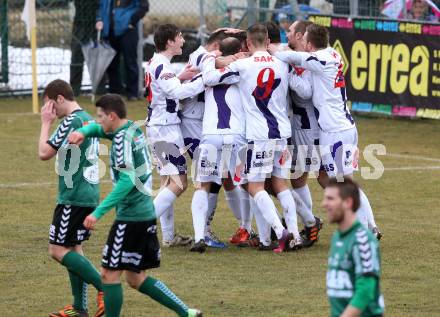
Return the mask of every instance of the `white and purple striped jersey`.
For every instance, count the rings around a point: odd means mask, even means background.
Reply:
[[[220,84],[232,84],[236,83],[239,89],[241,100],[246,116],[246,139],[251,140],[284,139],[291,137],[291,128],[287,111],[287,96],[289,84],[289,70],[290,66],[279,60],[265,51],[257,51],[250,57],[231,63],[228,67],[219,70],[215,69],[215,59],[210,56],[204,59],[202,66],[203,81],[209,86],[214,86]]]
[[[292,76],[297,76],[306,82],[310,89],[311,90],[305,90],[298,86],[294,89],[291,89],[289,93],[292,108],[291,109],[292,113],[291,117],[292,129],[297,130],[308,130],[319,129],[317,118],[317,113],[314,107],[312,97],[312,81],[311,72],[303,68],[294,66]]]
[[[244,137],[246,131],[245,112],[241,101],[239,89],[237,85],[222,84],[211,87],[207,87],[205,91],[205,111],[203,119],[203,135],[220,134],[220,135],[231,134],[238,134]]]
[[[312,53],[288,51],[278,52],[274,55],[286,62],[302,67],[311,71],[312,75],[313,99],[313,103],[317,111],[319,127],[326,132],[336,132],[346,130],[354,127],[355,123],[347,107],[347,102],[345,82],[342,70],[343,68],[343,62],[338,52],[332,48],[330,47]]]
[[[196,96],[181,100],[181,116],[185,118],[195,119],[202,120],[204,112],[205,102],[204,104],[205,98],[204,91]],[[190,54],[188,63],[193,67],[198,67],[200,64],[203,58],[207,53],[207,50],[201,45],[197,50]]]
[[[148,98],[147,99],[150,103],[148,109],[147,126],[154,126],[178,124],[182,121],[178,118],[179,100],[195,96],[204,91],[204,84],[200,75],[194,80],[188,83],[181,83],[177,77],[171,66],[170,61],[167,57],[159,53],[155,53],[153,57],[148,64],[145,79]]]

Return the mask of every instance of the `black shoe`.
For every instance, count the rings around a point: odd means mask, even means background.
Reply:
[[[322,228],[323,224],[321,219],[315,216],[315,225],[311,227],[305,227],[305,229],[301,231],[300,235],[301,235],[303,241],[302,242],[302,247],[306,248],[311,247],[314,243],[318,241],[319,237],[318,238],[319,232]]]
[[[260,242],[258,247],[258,251],[272,251],[279,246],[278,245],[278,244],[274,242],[270,242],[272,243],[268,246],[266,246]]]
[[[204,253],[206,251],[207,245],[203,239],[199,241],[194,243],[190,249],[191,252],[195,252]]]

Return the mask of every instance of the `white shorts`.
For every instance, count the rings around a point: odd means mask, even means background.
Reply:
[[[292,131],[292,172],[302,172],[319,171],[321,164],[318,145],[319,145],[319,129],[296,129]]]
[[[355,127],[347,130],[336,132],[326,132],[320,131],[319,139],[322,162],[322,167],[330,177],[334,177],[342,175],[351,175],[353,172],[358,170],[359,151],[357,146],[358,140],[357,130]]]
[[[229,174],[236,185],[241,184],[245,181],[245,176],[246,142],[244,137],[240,135],[235,135],[229,134],[227,135],[207,135],[203,136],[202,140],[195,156],[197,161],[196,180],[200,182],[214,182],[220,185],[222,179],[227,178]]]
[[[202,127],[203,123],[202,120],[185,118],[183,118],[180,125],[185,147],[189,146],[188,153],[192,160],[193,158],[194,152],[199,145],[202,137]]]
[[[290,175],[291,161],[292,157],[289,151],[287,139],[273,140],[248,140],[247,158],[246,175],[248,182],[264,182],[267,177],[274,176],[281,178],[288,179]]]
[[[148,138],[148,142],[159,173],[161,176],[186,174],[187,170],[186,163],[186,159],[184,155],[185,150],[183,138],[179,124],[173,124],[175,125],[157,126],[146,127],[146,133]]]

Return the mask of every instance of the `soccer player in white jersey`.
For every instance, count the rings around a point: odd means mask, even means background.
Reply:
[[[205,93],[204,91],[198,95],[181,101],[181,128],[185,146],[189,148],[188,153],[193,161],[193,166],[197,166],[196,159],[194,155],[202,137],[202,123],[205,107]],[[213,219],[217,203],[218,195],[221,185],[216,183],[211,183],[210,190],[208,196],[208,208],[205,235],[204,240],[208,246],[218,248],[224,248],[227,246],[218,239],[211,229],[210,225]],[[220,42],[230,36],[227,29],[221,29],[211,34],[207,41],[206,45],[200,47],[190,55],[188,64],[194,67],[198,67],[208,52],[218,51],[220,48]],[[239,221],[241,218],[241,206],[240,193],[239,189],[235,189],[235,186],[229,187],[225,187],[225,196],[234,213]]]
[[[297,211],[301,218],[305,226],[303,237],[303,246],[312,246],[318,239],[318,234],[322,226],[321,220],[313,215],[312,210],[312,200],[310,191],[307,182],[309,172],[319,172],[320,162],[321,161],[318,150],[317,145],[319,145],[319,129],[312,98],[312,91],[308,92],[299,93],[299,86],[297,89],[290,91],[291,110],[292,138],[293,151],[292,162],[292,170],[293,174],[291,178],[292,192],[294,196],[297,207]],[[313,23],[308,21],[295,21],[289,28],[287,35],[289,47],[296,51],[305,51],[303,37],[307,26]],[[301,67],[294,66],[294,72],[311,86],[311,72]]]
[[[267,53],[268,37],[267,28],[261,24],[257,24],[250,27],[247,32],[247,45],[252,56],[232,63],[224,69],[216,70],[214,58],[208,58],[203,64],[203,79],[206,85],[230,84],[237,83],[246,116],[246,137],[249,147],[247,155],[247,166],[248,190],[255,201],[258,208],[253,210],[257,219],[260,212],[265,220],[269,223],[276,233],[280,246],[274,250],[277,254],[287,250],[290,244],[291,249],[297,249],[302,245],[297,226],[295,203],[286,181],[291,162],[291,158],[287,149],[287,140],[291,135],[291,128],[287,113],[287,95],[289,84],[289,78],[295,78],[289,75],[289,66]],[[272,186],[283,208],[288,230],[284,229],[272,200],[264,188],[265,177],[269,174],[272,178]]]
[[[298,52],[288,51],[276,52],[275,55],[282,60],[310,70],[312,74],[313,96],[313,102],[316,109],[320,128],[319,141],[323,168],[330,177],[352,176],[353,172],[358,169],[358,151],[357,146],[358,138],[355,123],[347,107],[347,102],[345,81],[342,70],[343,62],[338,52],[329,46],[329,37],[328,30],[322,26],[313,24],[308,26],[304,35],[304,44],[307,52]],[[376,225],[370,204],[364,192],[360,190],[361,203],[357,214],[363,225],[373,230],[379,240],[381,235]]]
[[[195,96],[204,90],[204,85],[201,77],[188,83],[180,83],[193,77],[197,73],[188,67],[178,78],[172,69],[170,61],[173,56],[181,55],[184,39],[179,29],[174,24],[165,24],[158,27],[154,35],[154,40],[157,52],[148,64],[146,74],[147,98],[149,102],[147,124],[147,135],[152,149],[153,155],[158,164],[158,169],[161,176],[161,190],[154,200],[155,210],[158,218],[160,218],[163,237],[163,246],[187,245],[192,242],[192,238],[174,234],[174,227],[173,203],[185,190],[187,186],[186,165],[186,160],[184,156],[184,144],[180,126],[180,120],[178,116],[179,100]]]
[[[296,86],[291,88],[289,92],[290,110],[290,118],[292,126],[292,136],[289,140],[289,144],[292,155],[292,174],[290,177],[293,188],[291,191],[296,203],[297,213],[301,218],[305,226],[301,234],[303,241],[303,247],[311,247],[318,239],[318,234],[322,226],[321,220],[313,215],[312,210],[312,202],[310,192],[306,182],[307,178],[307,173],[310,169],[310,162],[315,161],[316,169],[319,170],[320,160],[314,147],[315,142],[318,138],[318,134],[319,128],[315,117],[313,104],[311,99],[312,93],[312,89],[310,79],[310,72],[298,67],[294,67],[292,75],[297,77]],[[280,29],[274,22],[266,22],[271,46],[280,49],[300,49],[299,32],[295,34],[295,29],[301,27],[305,30],[306,24],[311,22],[302,21],[293,23],[288,34],[289,46],[281,44]],[[269,229],[260,231],[260,239],[262,240],[274,237],[275,233]],[[261,244],[259,250],[269,250],[274,247],[271,243],[268,248]],[[266,187],[270,193],[271,187],[270,180],[266,180]]]
[[[192,211],[195,236],[195,242],[190,250],[203,253],[207,247],[204,238],[206,221],[208,210],[208,194],[213,184],[221,185],[223,179],[225,183],[225,188],[235,188],[240,196],[240,189],[234,186],[232,179],[239,185],[244,178],[244,165],[246,148],[245,125],[242,121],[245,113],[240,98],[240,94],[237,86],[224,84],[205,88],[205,110],[203,120],[203,136],[200,144],[197,162],[197,181],[201,183],[194,193],[192,201]],[[230,37],[222,40],[220,50],[223,56],[232,55],[239,52],[242,46],[238,39]],[[237,206],[231,206],[235,215],[242,212],[239,204],[237,212],[233,208]],[[248,197],[237,197],[238,202]],[[236,163],[237,156],[242,158]],[[241,168],[235,168],[241,162]],[[241,149],[241,155],[238,154]]]

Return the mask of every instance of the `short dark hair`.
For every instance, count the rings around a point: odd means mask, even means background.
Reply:
[[[310,21],[306,21],[302,20],[297,22],[294,29],[295,31],[295,33],[299,33],[303,34],[305,33],[308,26],[313,24],[314,23]]]
[[[266,41],[268,38],[268,33],[267,29],[265,25],[261,23],[258,23],[251,26],[247,29],[247,36],[252,44],[255,46],[262,45],[264,45]]]
[[[43,93],[43,98],[47,96],[48,98],[52,100],[56,100],[57,96],[59,95],[63,96],[66,100],[72,101],[76,100],[74,98],[74,93],[70,84],[65,81],[60,79],[56,79],[49,83],[46,87]]]
[[[176,25],[172,24],[162,24],[164,25],[159,25],[156,29],[154,33],[154,41],[156,48],[157,51],[160,52],[165,51],[167,46],[168,40],[175,41],[175,38],[179,35],[180,31],[180,30]]]
[[[241,41],[234,37],[229,37],[224,39],[220,42],[220,45],[219,49],[222,53],[222,56],[226,56],[233,55],[241,51]]]
[[[354,181],[350,178],[346,178],[345,177],[343,181],[338,181],[338,179],[336,178],[330,178],[327,183],[325,187],[334,187],[338,188],[339,192],[339,196],[344,200],[348,198],[352,198],[353,204],[352,209],[355,213],[356,212],[360,205],[360,194],[359,185]]]
[[[122,119],[126,118],[127,114],[126,104],[125,103],[120,95],[116,94],[106,94],[97,100],[95,105],[103,110],[103,112],[107,114],[107,116],[110,112],[114,112],[121,119]]]
[[[329,43],[329,33],[326,27],[316,24],[310,24],[306,29],[308,35],[306,41],[311,42],[314,47],[318,49],[323,49],[328,47]]]
[[[216,42],[219,42],[226,38],[230,36],[224,31],[226,30],[222,30],[212,33],[211,34],[208,38],[206,43],[209,45],[210,44],[212,44]]]
[[[272,21],[269,21],[265,23],[270,41],[272,43],[276,44],[281,42],[280,28],[279,27],[276,23]]]

